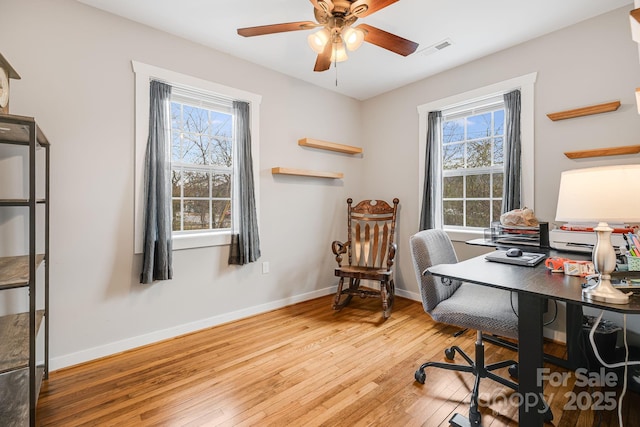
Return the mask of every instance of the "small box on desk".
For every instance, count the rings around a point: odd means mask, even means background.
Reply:
[[[631,271],[640,271],[640,257],[627,256],[628,270]]]

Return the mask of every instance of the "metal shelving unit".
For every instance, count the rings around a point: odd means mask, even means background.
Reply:
[[[2,198],[2,186],[0,186],[0,208],[19,208],[18,212],[25,210],[28,220],[28,254],[0,257],[0,293],[12,289],[23,289],[28,292],[29,308],[26,312],[19,312],[0,316],[0,420],[9,425],[36,425],[36,406],[42,380],[48,378],[49,339],[49,195],[50,145],[34,118],[0,113],[0,144],[24,146],[27,163],[28,196],[24,198]],[[38,361],[36,349],[38,333],[44,328],[43,360]],[[39,151],[44,151],[44,170],[37,163],[36,157]],[[37,198],[38,182],[44,184],[44,197]],[[38,235],[43,237],[43,253],[37,253]],[[38,221],[37,209],[44,209],[44,219]],[[40,303],[43,307],[37,307],[39,292],[44,292]],[[45,269],[39,275],[39,269]]]

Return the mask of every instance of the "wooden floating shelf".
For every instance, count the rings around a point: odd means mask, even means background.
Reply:
[[[630,18],[632,38],[635,42],[640,43],[640,8],[630,11]]]
[[[343,173],[337,172],[314,171],[312,170],[299,169],[280,167],[273,167],[272,170],[272,174],[277,175],[275,174],[291,175],[313,177],[323,178],[338,179],[343,179]]]
[[[620,101],[616,101],[612,102],[606,103],[590,106],[548,114],[546,115],[553,121],[555,121],[584,116],[614,111],[618,109],[621,105]]]
[[[298,145],[338,152],[349,154],[359,154],[363,152],[363,148],[352,146],[334,143],[315,139],[309,138],[303,138],[298,140]]]
[[[563,153],[569,158],[574,159],[607,156],[617,155],[634,154],[640,153],[640,145],[632,145],[630,146],[626,146],[603,148],[596,149],[567,152]]]

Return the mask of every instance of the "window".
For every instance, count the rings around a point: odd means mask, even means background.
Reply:
[[[441,145],[440,149],[441,181],[438,188],[440,211],[436,221],[454,239],[458,237],[462,240],[474,237],[472,233],[482,233],[483,229],[488,227],[491,221],[499,219],[501,208],[504,160],[503,155],[504,127],[504,109],[503,94],[515,89],[521,89],[521,113],[522,205],[534,209],[534,156],[533,119],[534,85],[538,73],[532,73],[418,106],[419,120],[419,210],[422,205],[427,131],[427,119],[429,111],[442,111]]]
[[[442,170],[442,213],[443,226],[488,228],[492,221],[500,219],[502,200],[504,123],[505,111],[501,95],[479,106],[443,112],[441,136]]]
[[[234,99],[249,102],[254,181],[255,188],[259,188],[259,159],[258,155],[259,137],[259,105],[262,98],[258,95],[138,62],[132,61],[136,81],[135,158],[135,253],[142,253],[144,194],[144,164],[149,122],[149,82],[153,79],[161,80],[173,85],[170,108],[171,122],[172,208],[173,250],[229,244],[234,225],[239,213],[234,207],[237,203],[233,186],[237,181],[234,166],[234,121],[232,104]],[[255,195],[257,215],[259,219],[259,191]]]
[[[232,223],[232,187],[234,134],[232,107],[228,102],[208,102],[196,97],[186,95],[180,89],[174,88],[171,101],[171,136],[172,196],[172,228],[174,233],[186,233],[198,231],[230,230]]]

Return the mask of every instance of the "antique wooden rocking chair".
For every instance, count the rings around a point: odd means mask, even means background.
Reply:
[[[365,200],[352,207],[353,201],[350,197],[347,201],[348,209],[348,240],[345,242],[333,241],[332,250],[335,255],[338,266],[335,270],[335,275],[340,278],[333,306],[333,310],[340,310],[349,304],[354,295],[364,298],[371,297],[379,297],[382,301],[383,315],[385,319],[389,317],[393,306],[395,288],[392,268],[397,247],[394,240],[397,207],[399,202],[398,198],[393,198],[393,207],[383,200]],[[379,282],[380,290],[360,286],[361,279]],[[348,265],[342,265],[342,254],[348,254]],[[348,287],[344,287],[346,278],[349,282]]]

